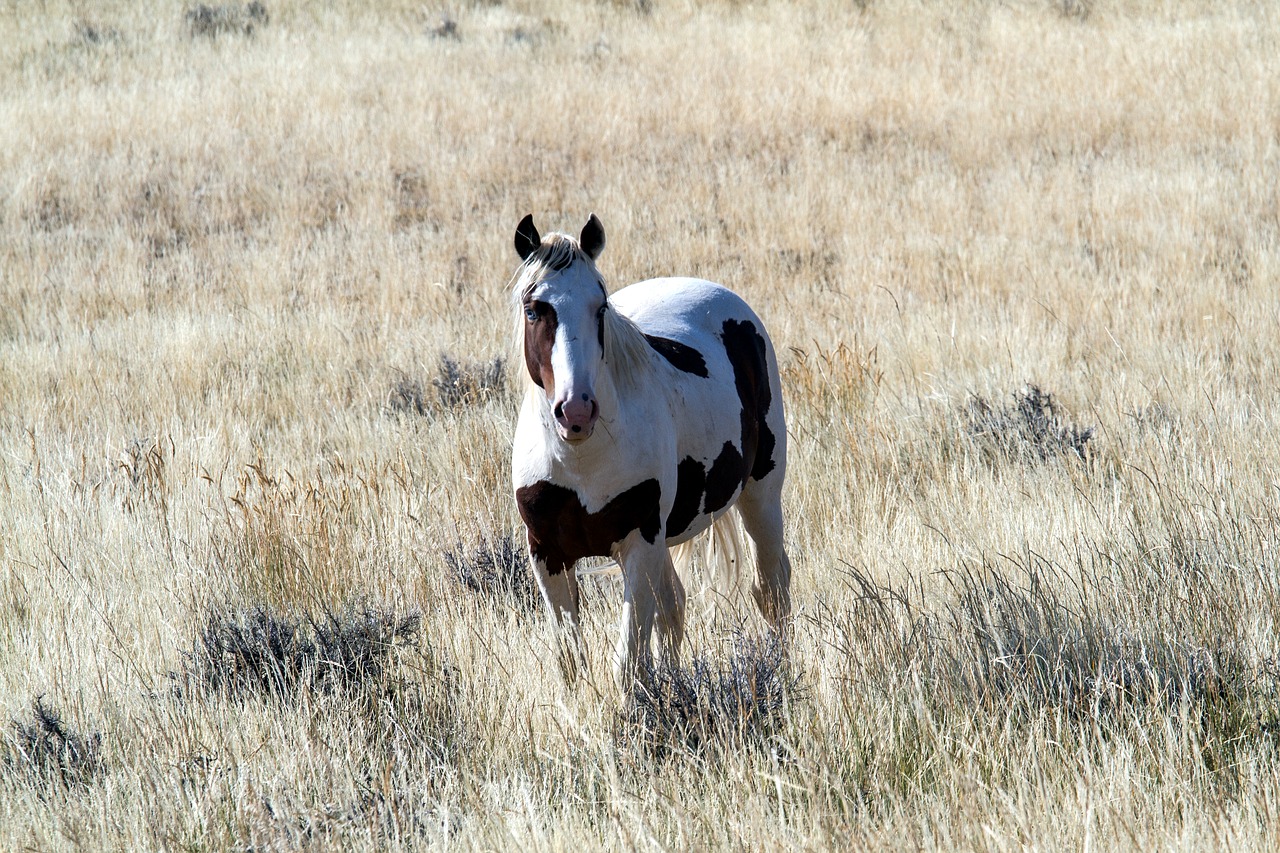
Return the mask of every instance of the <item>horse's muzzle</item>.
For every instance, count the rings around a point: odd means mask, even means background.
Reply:
[[[557,402],[553,409],[558,433],[563,440],[572,443],[580,442],[590,437],[599,414],[599,408],[593,395],[585,392],[579,392],[569,399]]]

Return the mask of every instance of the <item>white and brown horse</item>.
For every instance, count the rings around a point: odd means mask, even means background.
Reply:
[[[532,567],[548,608],[579,651],[577,559],[593,556],[614,556],[624,575],[624,606],[614,664],[621,687],[630,684],[639,656],[647,656],[655,619],[667,653],[674,658],[684,633],[685,593],[668,551],[720,522],[734,506],[756,547],[757,563],[752,593],[766,621],[778,629],[790,610],[790,563],[783,545],[782,489],[785,472],[786,434],[776,356],[761,320],[739,296],[718,284],[686,277],[644,281],[609,295],[595,262],[606,243],[602,225],[593,213],[577,240],[561,232],[540,237],[529,215],[518,225],[514,244],[523,262],[515,277],[514,292],[530,386],[522,407],[513,446],[513,487],[527,533]]]

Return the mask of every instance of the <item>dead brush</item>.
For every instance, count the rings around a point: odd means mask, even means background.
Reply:
[[[487,400],[502,390],[504,361],[500,356],[489,362],[460,362],[445,354],[441,354],[437,375],[432,381],[440,405],[447,409],[454,409],[462,405]]]
[[[461,542],[444,553],[444,561],[455,581],[461,586],[482,599],[511,607],[521,613],[530,614],[540,610],[542,601],[540,592],[533,578],[525,549],[511,533],[467,548]]]
[[[185,10],[184,17],[189,35],[194,38],[201,37],[213,39],[223,35],[235,35],[252,36],[256,30],[268,24],[270,20],[270,16],[264,4],[255,0],[244,5],[235,4],[215,5],[200,4]]]
[[[462,362],[447,354],[441,354],[436,376],[427,383],[402,373],[392,386],[387,398],[387,409],[396,413],[427,416],[434,410],[455,410],[463,406],[484,402],[500,395],[505,387],[503,357],[495,357],[492,361]]]
[[[305,690],[324,692],[348,691],[367,683],[381,683],[388,672],[388,661],[398,649],[419,647],[421,620],[419,612],[400,615],[365,604],[339,613],[326,611],[317,618],[309,615],[294,616],[261,605],[247,610],[228,606],[215,607],[206,617],[190,652],[183,652],[183,668],[170,674],[180,694],[210,693],[241,697],[253,695],[287,696]]]
[[[9,774],[47,788],[54,786],[70,787],[83,786],[104,773],[105,767],[101,754],[102,733],[82,734],[66,724],[58,713],[44,703],[43,696],[33,702],[31,721],[14,720],[11,726],[3,766]]]
[[[102,26],[81,18],[74,23],[74,41],[86,47],[112,46],[121,44],[124,40],[123,33],[118,29],[108,26]]]
[[[1014,393],[1012,405],[995,405],[975,393],[962,413],[964,430],[988,456],[1045,461],[1051,458],[1073,454],[1086,462],[1088,458],[1088,444],[1095,434],[1094,427],[1078,427],[1066,416],[1052,396],[1033,383]]]
[[[725,661],[697,655],[688,666],[643,663],[624,710],[618,715],[613,736],[621,753],[660,762],[675,754],[702,755],[713,749],[735,749],[749,746],[779,749],[790,703],[800,695],[799,679],[789,668],[782,642],[772,633],[765,638],[751,637],[740,628],[734,635],[732,652]]]

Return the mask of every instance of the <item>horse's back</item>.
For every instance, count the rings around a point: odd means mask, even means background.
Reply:
[[[751,321],[767,340],[763,324],[745,301],[730,289],[707,280],[681,277],[669,277],[642,281],[615,292],[609,299],[617,309],[632,320],[647,334],[675,340],[690,345],[696,345],[698,336],[720,336],[724,320]]]

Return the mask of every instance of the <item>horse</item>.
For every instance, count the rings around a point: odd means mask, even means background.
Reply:
[[[512,446],[512,482],[517,507],[526,529],[530,565],[553,624],[562,628],[561,660],[568,678],[585,659],[579,629],[579,586],[573,565],[583,557],[613,557],[621,569],[625,595],[613,663],[618,686],[625,691],[649,657],[655,622],[668,660],[675,661],[684,634],[686,594],[669,551],[710,529],[722,541],[737,542],[732,509],[755,545],[756,561],[752,595],[765,621],[780,633],[790,612],[791,565],[783,542],[782,488],[785,475],[787,438],[776,354],[763,323],[742,298],[720,284],[693,278],[658,278],[640,282],[609,294],[596,263],[605,245],[604,227],[593,212],[577,239],[561,232],[540,236],[529,214],[518,224],[514,243],[521,262],[513,278],[512,301],[516,311],[517,335],[529,379]]]

